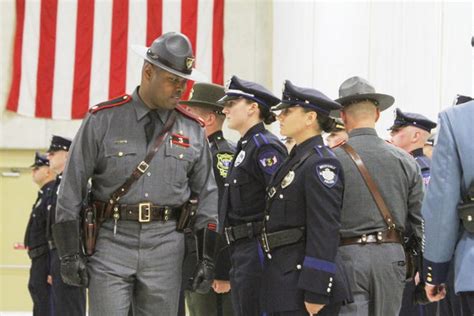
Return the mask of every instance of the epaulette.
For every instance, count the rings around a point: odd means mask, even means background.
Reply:
[[[261,133],[257,133],[252,137],[257,147],[257,148],[261,146],[269,143],[268,139]]]
[[[317,152],[320,157],[320,158],[324,158],[324,153],[322,152],[325,152],[330,156],[334,158],[336,158],[335,154],[332,151],[328,146],[322,145],[316,145],[315,147],[314,145],[314,150]]]
[[[99,111],[117,106],[130,102],[132,99],[131,95],[126,94],[108,101],[103,102],[93,106],[89,109],[89,113],[93,114]]]
[[[200,127],[205,127],[205,124],[203,120],[198,116],[192,113],[185,109],[182,105],[178,105],[175,109],[176,110],[183,115],[188,118],[197,122],[202,126]]]

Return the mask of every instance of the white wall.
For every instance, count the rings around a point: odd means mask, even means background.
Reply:
[[[271,35],[272,23],[272,2],[259,0],[225,0],[225,31],[224,36],[225,68],[225,78],[229,78],[233,73],[247,79],[260,82],[268,86],[271,82],[271,55],[272,39]],[[80,121],[57,121],[42,119],[33,119],[24,117],[5,111],[5,106],[11,81],[11,60],[13,48],[13,41],[15,22],[15,0],[0,0],[0,41],[1,45],[0,54],[0,148],[47,148],[52,133],[73,137],[80,125]],[[226,131],[231,139],[238,139],[238,135],[234,132]]]
[[[399,107],[406,111],[422,113],[432,119],[436,119],[438,111],[451,105],[455,95],[459,93],[473,95],[472,66],[473,58],[470,40],[473,33],[472,20],[473,10],[471,1],[456,2],[450,1],[324,1],[302,1],[278,0],[274,2],[273,57],[273,86],[275,91],[281,89],[283,80],[288,79],[299,85],[313,87],[333,98],[338,98],[338,86],[347,78],[356,75],[367,78],[375,87],[377,91],[393,95],[397,101],[393,107],[384,112],[377,128],[382,137],[387,135],[386,129],[392,124],[394,107]]]

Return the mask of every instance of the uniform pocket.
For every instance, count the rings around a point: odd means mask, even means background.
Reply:
[[[194,161],[193,149],[189,147],[182,147],[178,145],[171,145],[167,142],[165,149],[165,162],[164,179],[166,183],[180,186],[187,182],[188,178],[188,173],[192,165],[193,159]]]
[[[402,260],[398,261],[392,262],[392,267],[395,274],[397,280],[400,280],[400,282],[405,282],[406,278],[406,262]]]
[[[132,172],[138,163],[137,162],[137,149],[136,145],[127,143],[124,144],[120,143],[105,143],[104,148],[104,154],[106,158],[108,167],[107,166],[107,170],[110,170],[112,174],[116,175],[120,175],[124,177],[128,177]]]

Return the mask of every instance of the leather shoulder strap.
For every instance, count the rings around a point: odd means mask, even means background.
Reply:
[[[351,158],[357,167],[369,190],[381,214],[389,229],[395,229],[395,222],[390,211],[387,206],[376,184],[367,169],[361,158],[353,148],[353,147],[346,143],[340,146]]]

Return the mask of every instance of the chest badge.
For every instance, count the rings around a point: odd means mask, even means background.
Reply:
[[[41,205],[42,199],[40,198],[37,203],[36,203],[34,207],[36,208],[39,207],[40,203]]]
[[[236,167],[240,165],[243,161],[245,158],[246,153],[245,152],[244,150],[241,150],[237,156],[235,160],[234,166]]]
[[[293,181],[295,177],[295,172],[291,170],[290,170],[286,176],[283,179],[281,183],[281,186],[283,189],[289,186]]]
[[[216,166],[218,170],[221,177],[226,178],[228,174],[228,170],[231,164],[233,157],[233,155],[228,153],[220,153],[216,155],[217,159],[217,164]]]

